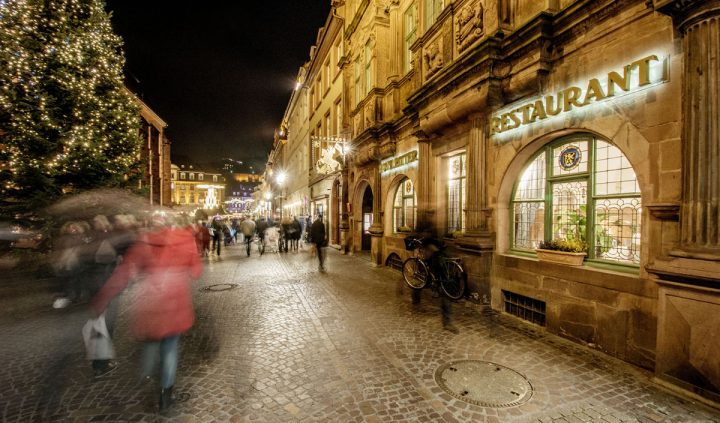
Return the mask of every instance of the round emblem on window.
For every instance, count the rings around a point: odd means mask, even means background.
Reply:
[[[575,169],[580,163],[582,159],[582,152],[578,146],[571,145],[564,148],[561,152],[559,158],[559,165],[563,170],[568,171]]]

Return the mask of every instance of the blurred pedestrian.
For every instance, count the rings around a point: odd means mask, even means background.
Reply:
[[[302,229],[300,221],[298,220],[296,216],[293,216],[292,221],[290,225],[290,231],[291,249],[297,252]]]
[[[440,240],[431,236],[424,236],[421,240],[421,247],[430,272],[433,274],[438,284],[443,278],[442,257],[445,253],[446,245]],[[453,323],[452,314],[452,300],[444,293],[442,289],[438,289],[439,293],[440,307],[442,324],[444,329],[456,334],[460,332]],[[412,289],[412,303],[418,305],[421,300],[421,289]]]
[[[318,213],[316,220],[312,224],[310,228],[310,240],[315,246],[319,263],[319,272],[326,272],[325,263],[325,258],[327,242],[325,227],[322,219],[322,215]]]
[[[114,269],[118,258],[117,250],[114,243],[121,240],[114,238],[116,234],[107,217],[103,215],[96,215],[92,221],[91,240],[87,247],[90,253],[87,266],[86,279],[87,287],[90,298],[94,297],[101,289],[108,280]],[[118,311],[118,299],[114,299],[107,306],[105,312],[105,322],[108,336],[112,339]],[[117,366],[117,362],[106,359],[96,359],[91,362],[96,377],[102,376],[114,370]]]
[[[251,244],[255,234],[256,230],[256,225],[252,218],[249,217],[240,222],[240,229],[243,235],[246,248],[247,256],[250,256],[251,248]]]
[[[53,308],[64,308],[74,302],[79,301],[81,295],[82,283],[81,279],[83,272],[83,264],[80,259],[80,250],[85,246],[85,234],[87,225],[83,222],[75,221],[71,221],[64,224],[61,229],[59,237],[56,244],[55,255],[53,259],[53,263],[56,273],[62,282],[63,290],[63,296],[56,299],[53,304]]]
[[[266,218],[262,217],[256,223],[256,232],[258,235],[259,249],[260,255],[264,254],[266,243],[267,242],[266,235],[266,231],[268,228],[268,223]]]
[[[136,303],[131,307],[131,331],[136,338],[145,343],[143,358],[143,377],[149,376],[154,372],[159,357],[161,365],[161,386],[159,400],[160,411],[166,410],[173,401],[172,392],[175,384],[178,359],[178,344],[180,335],[192,327],[194,319],[190,282],[202,274],[202,265],[198,256],[195,241],[190,231],[185,228],[161,227],[163,219],[157,216],[154,220],[154,230],[140,236],[138,240],[128,251],[125,258],[90,304],[95,315],[99,316],[106,310],[110,302],[132,281],[136,281],[137,287]]]
[[[224,241],[224,224],[219,216],[212,220],[212,237],[213,243],[212,248],[216,253],[219,258],[221,251],[221,245]]]

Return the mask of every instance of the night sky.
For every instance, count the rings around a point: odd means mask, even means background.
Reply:
[[[145,102],[167,123],[173,156],[186,155],[196,163],[206,163],[228,158],[243,161],[261,171],[272,143],[273,131],[279,124],[293,88],[298,69],[308,60],[310,47],[315,44],[318,29],[324,24],[330,9],[330,0],[210,1],[187,3],[163,0],[107,0],[107,9],[112,12],[113,27],[124,38],[128,72],[137,79]]]

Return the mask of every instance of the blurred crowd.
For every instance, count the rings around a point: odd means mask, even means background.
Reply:
[[[84,331],[87,354],[91,362],[95,377],[103,377],[118,367],[111,344],[121,297],[126,295],[132,335],[144,345],[142,376],[148,377],[159,372],[160,387],[159,400],[160,411],[172,405],[178,358],[178,345],[181,335],[192,327],[194,321],[191,282],[202,275],[204,260],[219,260],[223,249],[236,245],[244,247],[249,257],[255,245],[260,256],[267,251],[282,253],[302,249],[301,240],[312,244],[313,254],[318,258],[319,270],[325,272],[324,249],[327,243],[322,215],[311,222],[309,218],[288,216],[278,219],[248,216],[239,218],[218,215],[208,219],[191,221],[187,216],[158,211],[140,219],[131,214],[97,215],[90,219],[67,220],[61,227],[53,245],[51,256],[53,268],[62,285],[62,294],[54,300],[53,307],[59,309],[75,304],[88,303],[92,316]]]

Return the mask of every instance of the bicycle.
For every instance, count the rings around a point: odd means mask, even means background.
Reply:
[[[447,257],[440,250],[433,254],[438,254],[437,258],[439,266],[440,276],[430,271],[430,259],[432,255],[426,256],[426,250],[422,243],[422,239],[414,238],[405,241],[407,248],[414,251],[414,256],[404,261],[402,268],[402,272],[404,280],[412,289],[421,289],[429,284],[432,289],[442,289],[443,293],[449,298],[453,300],[459,300],[463,295],[466,288],[466,274],[460,263],[461,259],[456,257]]]

